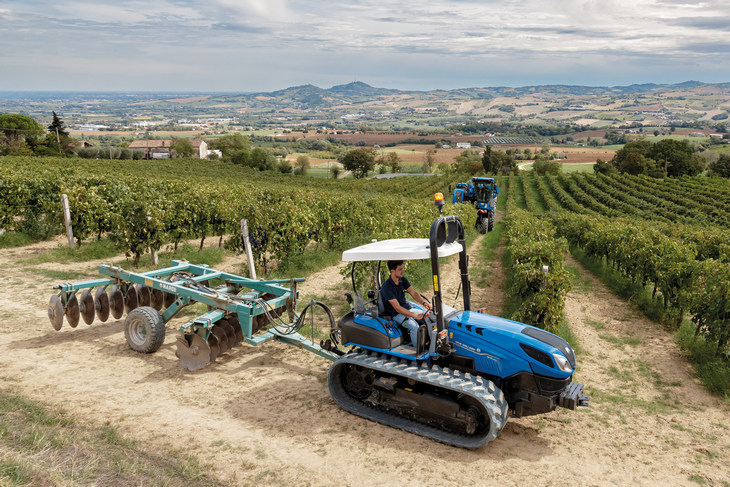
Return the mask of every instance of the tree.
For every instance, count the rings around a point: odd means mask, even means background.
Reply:
[[[250,156],[247,164],[251,167],[262,171],[271,169],[273,166],[276,160],[275,156],[265,149],[261,148],[256,148],[251,151]]]
[[[170,150],[178,157],[192,157],[195,151],[191,141],[186,138],[173,138],[170,144]]]
[[[711,175],[718,176],[726,178],[730,178],[730,154],[721,154],[715,162],[711,163],[708,169],[709,169]]]
[[[54,110],[52,113],[52,123],[48,127],[48,131],[56,133],[60,137],[69,137],[69,133],[65,129],[65,124],[57,115]]]
[[[656,161],[659,166],[663,168],[666,176],[678,177],[684,175],[694,176],[704,168],[697,168],[697,161],[693,162],[692,153],[692,149],[689,144],[685,141],[670,139],[665,139],[650,146],[647,153],[648,157]]]
[[[482,165],[486,174],[490,174],[490,173],[494,172],[493,165],[492,149],[488,144],[483,153],[482,158]]]
[[[0,114],[0,155],[31,155],[34,149],[40,142],[40,140],[44,133],[42,127],[32,118],[24,115],[16,114]]]
[[[615,167],[608,162],[604,161],[599,158],[596,162],[593,167],[595,174],[610,174],[616,171]]]
[[[390,152],[383,158],[381,163],[391,168],[391,173],[398,173],[400,170],[400,166],[401,160],[399,156],[396,152]]]
[[[211,149],[216,149],[221,151],[222,155],[222,160],[236,164],[247,164],[251,150],[252,144],[249,138],[241,134],[231,134],[220,137],[216,140],[210,142]]]
[[[435,163],[435,157],[434,155],[436,151],[433,149],[429,149],[426,153],[426,157],[424,165],[425,169],[430,173],[432,172],[434,161]]]
[[[296,164],[297,174],[301,175],[305,175],[310,167],[310,162],[309,158],[305,155],[301,155],[297,157]]]
[[[285,158],[280,158],[282,159],[278,159],[275,165],[275,169],[282,173],[287,174],[292,172],[293,168]]]
[[[542,154],[535,159],[533,165],[533,169],[537,175],[542,175],[549,174],[556,175],[561,172],[561,165],[559,162],[545,158]]]
[[[373,150],[369,148],[360,148],[356,149],[353,149],[345,153],[340,160],[346,170],[352,171],[354,177],[358,179],[366,177],[369,171],[374,168],[375,155]]]
[[[487,146],[482,156],[481,162],[486,174],[496,173],[498,171],[508,172],[516,170],[516,163],[514,157],[501,150],[494,150]]]
[[[44,142],[46,149],[44,151],[40,147],[38,152],[42,155],[72,154],[75,145],[69,134],[65,129],[65,124],[57,115],[54,110],[52,113],[52,122],[48,127],[48,133]]]

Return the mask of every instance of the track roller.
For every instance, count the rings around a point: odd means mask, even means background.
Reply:
[[[95,315],[95,311],[94,300],[91,294],[89,289],[85,289],[82,293],[79,302],[80,314],[84,322],[88,325],[92,325]]]
[[[80,317],[80,310],[78,301],[75,295],[72,295],[68,300],[64,312],[67,320],[70,326],[74,328],[78,325]]]
[[[110,313],[110,305],[109,296],[103,288],[98,288],[95,294],[94,299],[94,305],[96,316],[100,321],[105,322],[108,320]]]
[[[111,314],[115,320],[121,318],[124,312],[124,298],[123,294],[117,285],[113,285],[110,290],[108,294],[109,304]]]
[[[48,317],[53,327],[57,332],[61,329],[63,322],[64,311],[62,302],[58,295],[52,295],[50,299],[48,310]]]
[[[455,446],[470,449],[478,448],[495,439],[504,427],[508,417],[508,404],[502,391],[485,378],[435,365],[419,364],[410,361],[394,359],[377,353],[354,351],[338,358],[330,367],[328,374],[328,383],[331,394],[336,403],[349,412],[374,421]]]

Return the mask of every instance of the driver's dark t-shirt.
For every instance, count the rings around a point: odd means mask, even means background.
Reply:
[[[380,294],[383,299],[385,314],[392,317],[398,314],[390,303],[389,300],[396,299],[401,306],[406,309],[410,309],[410,306],[406,300],[405,295],[405,291],[411,286],[408,280],[404,277],[399,280],[398,286],[389,277],[381,287]]]

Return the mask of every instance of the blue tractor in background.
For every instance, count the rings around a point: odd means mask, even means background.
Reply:
[[[458,183],[453,192],[452,204],[470,202],[476,205],[477,215],[475,226],[482,234],[492,230],[494,226],[494,216],[499,188],[494,178],[482,177],[473,177],[468,183]]]

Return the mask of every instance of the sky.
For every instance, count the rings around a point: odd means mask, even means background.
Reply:
[[[272,91],[306,83],[325,88],[358,80],[377,87],[418,90],[549,84],[612,86],[640,83],[672,83],[694,80],[711,83],[730,81],[730,11],[726,0],[691,1],[673,0],[529,0],[523,1],[459,0],[323,1],[305,0],[80,0],[72,1],[0,0],[0,90],[243,92]]]

